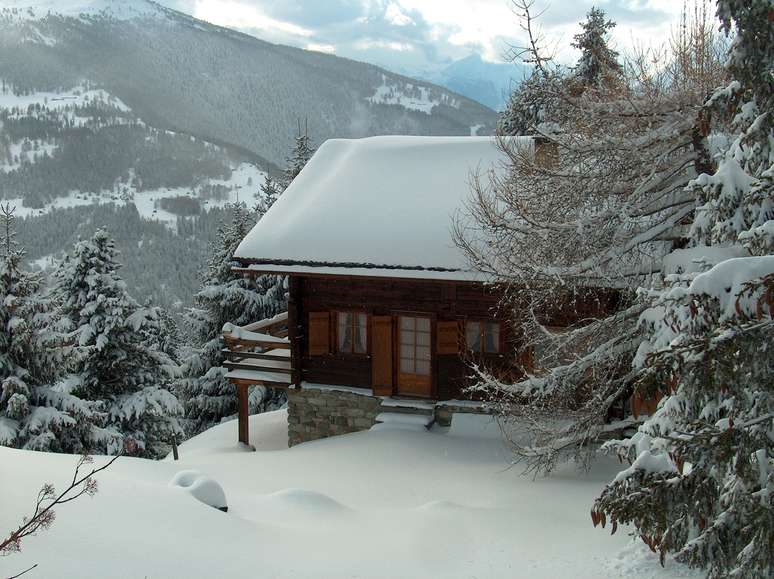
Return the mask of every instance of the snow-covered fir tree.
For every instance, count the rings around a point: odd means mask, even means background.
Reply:
[[[559,97],[564,79],[563,72],[558,68],[548,70],[535,69],[529,77],[524,79],[516,89],[510,95],[504,111],[498,116],[497,134],[508,136],[523,135],[534,135],[543,132],[549,132],[556,124],[556,112],[559,106]]]
[[[275,179],[269,174],[267,174],[260,188],[260,195],[256,204],[255,210],[258,215],[264,215],[268,210],[276,201],[284,191],[282,184],[279,180]]]
[[[541,38],[534,38],[528,47],[515,50],[514,58],[520,58],[533,66],[532,74],[521,82],[510,95],[505,109],[498,118],[498,134],[511,136],[518,135],[551,135],[567,125],[569,116],[576,114],[577,96],[588,90],[596,91],[596,100],[611,99],[619,91],[624,92],[623,66],[618,62],[618,53],[609,48],[607,41],[608,33],[616,24],[610,20],[606,20],[604,11],[592,7],[585,22],[581,23],[582,32],[575,35],[574,47],[581,51],[581,55],[575,67],[569,70],[553,62],[545,53]],[[533,4],[527,0],[513,3],[526,19],[531,19],[530,10]],[[534,30],[531,23],[523,27],[528,32]]]
[[[114,453],[124,449],[143,456],[160,457],[166,453],[174,437],[183,434],[177,420],[183,409],[169,389],[177,369],[173,361],[149,338],[157,333],[153,328],[154,316],[140,306],[127,292],[125,284],[118,274],[119,266],[113,241],[105,230],[98,230],[91,239],[78,242],[72,255],[66,257],[57,270],[54,293],[60,304],[60,311],[69,333],[75,359],[70,373],[62,382],[63,391],[94,404],[101,416],[99,427],[93,430],[90,451]]]
[[[140,329],[145,335],[145,339],[150,346],[168,356],[175,364],[179,365],[184,342],[178,322],[168,310],[153,305],[148,301],[141,310],[142,324]]]
[[[298,134],[295,139],[295,144],[290,156],[287,160],[287,165],[279,185],[280,191],[280,195],[298,175],[313,155],[315,151],[308,133],[307,127],[302,133],[299,121]]]
[[[226,323],[242,326],[274,316],[286,310],[287,306],[285,279],[280,276],[263,275],[248,280],[231,270],[240,264],[234,260],[234,252],[256,221],[266,213],[298,175],[315,152],[307,130],[302,131],[300,122],[294,147],[287,161],[287,166],[280,177],[266,176],[253,213],[242,204],[232,205],[232,221],[220,227],[211,248],[211,253],[202,276],[202,286],[195,298],[195,307],[190,309],[185,319],[191,335],[189,351],[183,364],[183,376],[177,383],[176,390],[184,401],[188,428],[191,434],[196,434],[237,413],[237,402],[235,390],[225,377],[222,330]],[[249,390],[250,413],[258,413],[277,408],[285,403],[286,395],[283,391],[257,386]]]
[[[69,350],[64,335],[57,331],[57,320],[54,304],[44,293],[41,274],[23,271],[24,252],[15,242],[13,209],[4,205],[1,210],[3,236],[0,260],[0,397],[0,444],[42,451],[81,452],[87,447],[92,424],[96,418],[92,405],[70,394],[61,392],[52,386],[68,363]]]
[[[646,333],[633,366],[638,370],[637,395],[662,399],[656,411],[642,425],[633,439],[609,442],[605,447],[630,463],[598,498],[592,515],[595,523],[605,519],[633,525],[649,546],[663,557],[669,552],[693,567],[706,568],[710,577],[766,577],[774,574],[774,333],[774,185],[774,107],[774,8],[769,0],[746,2],[719,0],[718,13],[726,32],[736,31],[728,61],[733,80],[707,100],[703,113],[715,121],[708,129],[731,134],[713,173],[700,175],[687,188],[697,196],[698,207],[690,234],[691,252],[706,257],[743,245],[752,256],[724,260],[707,271],[668,276],[665,289],[648,291],[649,308],[641,318]]]
[[[283,279],[277,276],[261,276],[252,281],[231,270],[238,264],[233,257],[239,244],[254,224],[254,215],[241,203],[232,207],[232,221],[219,227],[202,280],[202,287],[195,297],[196,306],[188,312],[186,321],[192,336],[192,347],[183,364],[183,378],[177,382],[176,391],[184,401],[189,433],[196,434],[237,413],[237,400],[235,388],[225,377],[222,330],[226,322],[241,326],[274,316],[287,308]],[[250,391],[250,413],[257,413],[276,408],[284,404],[284,392],[255,386]]]
[[[573,77],[579,81],[582,86],[598,88],[604,85],[619,84],[623,70],[621,65],[618,61],[619,54],[608,46],[609,31],[616,26],[612,20],[606,20],[605,12],[598,8],[594,7],[588,12],[586,21],[581,23],[582,32],[575,35],[572,46],[581,51],[581,56],[576,66],[573,70]]]

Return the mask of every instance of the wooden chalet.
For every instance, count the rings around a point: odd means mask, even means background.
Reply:
[[[506,372],[515,372],[519,343],[505,312],[497,308],[500,297],[481,274],[471,270],[451,238],[452,220],[470,194],[469,182],[473,171],[502,170],[502,155],[491,138],[380,137],[357,140],[331,140],[324,143],[295,181],[243,241],[236,254],[245,276],[272,274],[289,276],[288,313],[241,328],[229,326],[223,329],[228,351],[228,378],[238,387],[241,441],[248,444],[247,387],[257,384],[298,390],[325,389],[381,398],[381,408],[415,401],[429,404],[464,399],[472,360],[481,360]],[[340,432],[335,403],[327,402],[327,415],[312,417],[324,436]],[[371,412],[363,421],[345,425],[344,432],[364,428],[376,419]],[[294,396],[290,396],[290,422],[294,421]]]

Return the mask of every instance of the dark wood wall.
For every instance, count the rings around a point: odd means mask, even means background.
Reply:
[[[436,321],[475,319],[480,320],[494,319],[501,322],[503,354],[486,356],[486,363],[491,366],[512,367],[511,358],[518,348],[512,329],[512,323],[504,313],[498,310],[500,295],[493,290],[480,284],[443,282],[319,277],[293,277],[290,288],[290,316],[297,326],[292,331],[295,347],[294,356],[300,379],[309,382],[371,388],[371,356],[329,354],[310,357],[308,345],[308,313],[343,310],[364,311],[371,315],[392,315],[400,313],[419,313],[429,315]],[[433,397],[439,399],[454,399],[464,397],[462,391],[472,371],[460,355],[439,355],[434,352],[433,381]]]

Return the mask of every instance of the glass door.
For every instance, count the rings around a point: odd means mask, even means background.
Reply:
[[[432,357],[431,342],[432,326],[430,317],[412,316],[406,316],[400,315],[398,323],[399,358],[398,363],[398,394],[423,397],[431,397],[432,391]]]

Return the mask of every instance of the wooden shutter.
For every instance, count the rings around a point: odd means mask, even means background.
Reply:
[[[309,355],[314,356],[330,354],[330,316],[329,312],[309,312]]]
[[[459,347],[460,341],[460,325],[458,321],[437,321],[437,354],[441,355],[458,354],[460,349]]]
[[[372,366],[372,382],[373,394],[379,396],[390,396],[393,392],[393,353],[392,316],[372,316],[371,320]]]

